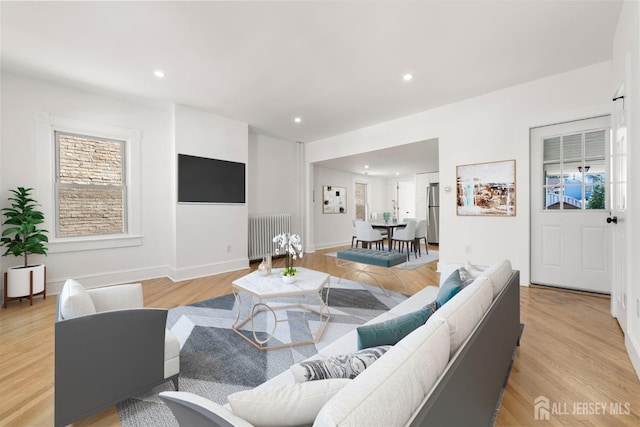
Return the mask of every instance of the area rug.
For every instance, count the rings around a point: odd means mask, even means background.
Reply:
[[[415,258],[412,253],[409,261],[392,267],[393,268],[397,268],[409,270],[413,270],[423,266],[431,262],[435,261],[439,259],[439,251],[429,250],[428,254],[424,251],[422,251],[422,255]],[[327,256],[337,257],[337,252],[332,252],[324,254]],[[387,247],[385,246],[384,250],[387,250]]]
[[[167,325],[181,342],[180,365],[180,390],[192,392],[223,405],[227,403],[226,396],[234,392],[252,388],[288,369],[293,364],[310,357],[329,344],[358,326],[388,310],[408,297],[397,292],[388,292],[388,296],[379,288],[343,279],[332,277],[329,293],[330,321],[320,341],[314,344],[275,350],[259,351],[230,329],[236,318],[235,296],[229,295],[169,310]],[[158,398],[159,392],[172,390],[171,382],[167,382],[143,395],[123,401],[117,407],[123,427],[162,426],[178,426],[170,410]],[[308,315],[305,326],[301,321],[279,324],[273,340],[283,343],[308,339],[307,327],[312,330],[318,330],[318,319]],[[256,327],[259,337],[263,339],[271,329],[271,315],[256,318]],[[300,317],[296,310],[278,312],[278,316]]]

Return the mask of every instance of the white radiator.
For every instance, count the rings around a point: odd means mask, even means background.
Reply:
[[[291,214],[271,214],[269,215],[249,215],[248,246],[248,255],[250,260],[258,260],[267,255],[274,255],[277,245],[273,242],[273,238],[280,233],[289,233],[291,226]]]

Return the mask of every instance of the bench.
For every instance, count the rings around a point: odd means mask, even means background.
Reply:
[[[383,267],[391,267],[402,263],[406,261],[406,258],[404,254],[395,252],[358,248],[351,248],[337,252],[337,257],[341,259]]]
[[[378,250],[359,248],[350,248],[337,252],[337,259],[346,261],[371,265],[377,267],[389,268],[403,263],[407,261],[406,256],[402,253]],[[384,287],[378,280],[376,276],[397,277],[395,272],[388,274],[364,269],[350,268],[349,273],[364,274],[373,279],[380,288],[384,291],[385,295],[389,295]],[[403,284],[402,280],[398,280]],[[343,265],[337,264],[342,267]]]

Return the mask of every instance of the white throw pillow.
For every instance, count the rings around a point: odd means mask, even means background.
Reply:
[[[427,323],[442,319],[448,324],[451,339],[450,344],[450,355],[451,357],[456,353],[478,324],[490,306],[493,300],[493,288],[492,283],[487,277],[480,277],[471,284],[463,289],[444,305],[435,312],[429,319]]]
[[[475,278],[479,277],[482,273],[484,271],[489,267],[485,266],[475,265],[472,264],[468,261],[467,260],[463,268],[467,271],[471,277],[475,279]]]
[[[346,379],[329,379],[284,385],[277,387],[254,389],[233,393],[227,397],[234,414],[244,419],[258,427],[277,426],[295,426],[312,424],[321,408],[341,389],[352,380]]]
[[[61,302],[60,306],[61,314],[64,319],[68,319],[84,315],[96,313],[96,310],[92,299],[84,287],[76,281],[72,279],[68,279],[65,284],[59,298],[61,298]]]
[[[391,348],[386,354],[349,383],[326,404],[316,417],[314,427],[342,426],[378,426],[382,427],[405,426],[411,418],[412,414],[439,379],[449,360],[450,335],[448,325],[441,319],[433,321],[433,315],[426,324],[415,330]]]
[[[511,264],[509,260],[505,260],[500,263],[497,263],[491,266],[481,274],[481,277],[488,277],[493,283],[493,293],[494,299],[506,285],[512,273],[512,268]]]

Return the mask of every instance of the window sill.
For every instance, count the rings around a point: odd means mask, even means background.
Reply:
[[[47,245],[49,254],[58,253],[104,249],[138,246],[142,246],[142,236],[138,235],[120,235],[116,236],[106,236],[83,238],[76,238],[58,239],[50,241]]]

